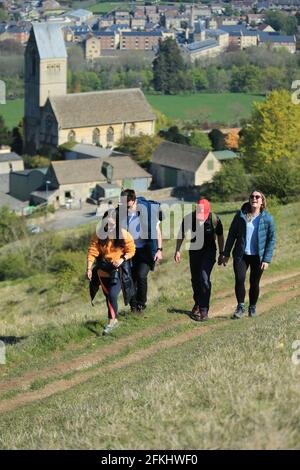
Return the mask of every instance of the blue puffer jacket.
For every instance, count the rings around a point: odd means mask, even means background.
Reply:
[[[246,235],[247,219],[245,214],[240,209],[236,214],[230,226],[224,252],[224,257],[229,257],[233,246],[235,244],[233,251],[233,255],[234,259],[238,260],[242,258],[245,252],[246,244]],[[259,222],[258,233],[258,245],[260,261],[270,263],[271,261],[275,244],[275,227],[273,218],[267,211],[263,211]]]

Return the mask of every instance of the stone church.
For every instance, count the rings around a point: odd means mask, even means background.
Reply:
[[[153,135],[155,131],[155,115],[141,90],[137,88],[69,94],[67,92],[67,53],[62,32],[58,24],[34,23],[31,30],[25,53],[25,100],[24,133],[25,151],[30,154],[36,154],[40,148],[46,147],[54,152],[58,146],[66,142],[74,142],[98,145],[104,147],[114,147],[120,139],[126,135],[134,136],[139,135]]]

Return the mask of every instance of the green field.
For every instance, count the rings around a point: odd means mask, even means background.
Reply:
[[[200,93],[196,93],[198,94],[169,96],[165,95],[147,95],[147,99],[154,108],[159,110],[172,119],[185,120],[190,120],[197,119],[203,122],[217,122],[228,126],[233,124],[243,118],[249,118],[251,111],[253,101],[263,101],[264,97],[260,95],[245,94],[239,93],[222,93],[218,94]]]
[[[193,306],[187,252],[179,266],[175,266],[173,259],[174,241],[164,242],[164,261],[150,277],[148,308],[142,316],[132,315],[122,306],[121,326],[108,338],[100,335],[107,319],[103,296],[99,295],[94,308],[89,305],[86,283],[83,279],[85,264],[85,253],[91,227],[82,227],[50,236],[51,244],[44,233],[22,242],[22,252],[29,249],[31,257],[40,256],[38,266],[44,266],[41,256],[51,262],[51,247],[63,245],[69,261],[76,262],[71,271],[42,273],[30,277],[0,282],[0,337],[7,342],[7,364],[0,366],[0,448],[5,449],[213,449],[290,449],[300,447],[300,392],[299,388],[300,368],[292,362],[293,342],[299,338],[300,272],[298,262],[300,251],[299,234],[300,202],[281,207],[269,207],[277,226],[277,246],[272,264],[263,277],[257,318],[233,322],[228,318],[235,306],[232,266],[215,268],[212,275],[213,289],[211,317],[205,324],[192,322],[185,313]],[[213,209],[221,216],[226,232],[239,203],[214,204]]]
[[[11,101],[7,101],[5,105],[1,104],[0,105],[0,115],[2,115],[5,121],[7,127],[11,129],[12,128],[18,125],[21,120],[22,120],[24,113],[24,100],[22,99],[18,99]]]
[[[125,8],[125,9],[129,8],[131,4],[129,2],[123,1],[125,2],[104,2],[98,3],[87,8],[94,13],[100,14],[103,13],[108,13],[116,9],[121,8]]]
[[[147,95],[147,99],[151,105],[173,119],[184,120],[192,120],[197,119],[203,122],[213,123],[217,122],[227,126],[233,125],[242,118],[246,118],[250,116],[253,101],[261,101],[265,98],[260,95],[253,95],[234,93],[214,94],[198,93],[190,95],[163,96],[159,95]],[[11,128],[17,125],[23,117],[24,101],[21,99],[13,101],[7,101],[7,105],[0,105],[0,114],[2,114],[8,127]]]

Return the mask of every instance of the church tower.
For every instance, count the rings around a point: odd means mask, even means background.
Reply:
[[[40,146],[40,131],[41,109],[45,104],[48,96],[59,96],[66,95],[67,91],[67,54],[61,29],[58,24],[38,23],[34,23],[31,30],[30,35],[25,52],[25,101],[24,124],[24,136],[25,152],[31,154],[35,154]]]

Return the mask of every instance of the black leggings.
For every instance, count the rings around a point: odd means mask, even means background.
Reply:
[[[260,260],[259,256],[253,255],[244,255],[242,259],[234,260],[235,286],[235,291],[238,304],[239,303],[244,303],[246,293],[245,286],[246,271],[250,265],[250,282],[249,299],[250,305],[256,305],[259,295],[259,284],[262,273]]]

